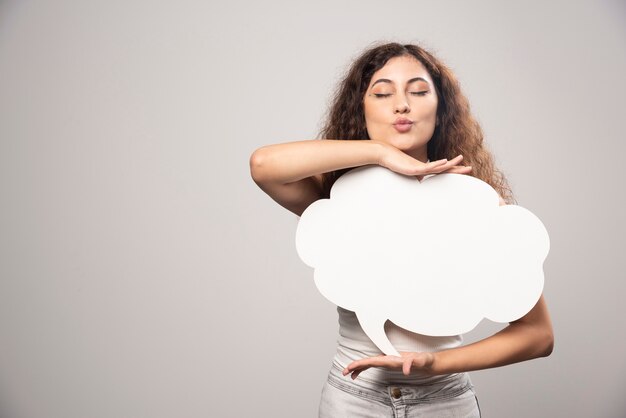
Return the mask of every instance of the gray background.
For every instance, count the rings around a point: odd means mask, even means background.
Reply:
[[[556,343],[552,356],[505,367],[471,373],[485,417],[616,417],[626,415],[624,236],[624,132],[626,85],[626,6],[621,1],[481,2],[428,1],[265,2],[145,1],[82,2],[2,1],[0,5],[0,414],[3,418],[316,416],[320,392],[334,352],[337,329],[336,308],[315,289],[311,269],[300,261],[295,250],[296,217],[265,195],[249,178],[249,155],[261,145],[315,138],[333,87],[351,60],[375,40],[417,42],[433,51],[457,73],[499,165],[507,174],[519,202],[542,219],[551,236],[551,250],[545,264],[545,294],[554,324]],[[467,337],[467,342],[485,337],[503,326],[485,321]]]

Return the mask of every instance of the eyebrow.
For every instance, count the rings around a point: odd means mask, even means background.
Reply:
[[[416,77],[409,80],[408,80],[407,84],[418,81],[423,81],[429,84],[427,80],[421,77]],[[392,81],[388,79],[381,78],[372,84],[372,88],[375,85],[380,82],[391,83],[392,83]]]

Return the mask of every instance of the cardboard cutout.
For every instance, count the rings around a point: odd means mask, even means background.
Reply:
[[[296,232],[296,249],[303,262],[313,268],[315,284],[321,293],[334,304],[355,312],[364,331],[383,353],[399,355],[384,333],[384,322],[389,319],[399,326],[413,332],[433,336],[457,335],[470,331],[484,318],[503,323],[518,319],[532,309],[542,293],[544,280],[543,263],[549,251],[549,236],[542,222],[528,210],[516,205],[500,206],[498,193],[485,182],[468,175],[444,173],[424,178],[421,182],[415,177],[402,175],[377,165],[356,167],[342,176],[333,185],[329,199],[320,199],[309,206],[302,214]]]

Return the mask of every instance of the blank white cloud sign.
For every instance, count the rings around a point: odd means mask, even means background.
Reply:
[[[399,355],[384,333],[384,324],[387,319],[412,332],[434,336],[458,335],[470,331],[484,318],[503,323],[513,321],[525,315],[538,302],[544,284],[543,263],[549,251],[549,236],[542,222],[530,211],[517,205],[500,206],[498,193],[485,182],[468,175],[444,173],[424,178],[420,183],[416,177],[399,174],[378,165],[367,165],[352,169],[337,180],[331,190],[330,199],[318,199],[301,214],[296,233],[296,249],[303,262],[314,269],[315,284],[321,293],[334,304],[355,312],[363,329],[375,344],[386,354]]]

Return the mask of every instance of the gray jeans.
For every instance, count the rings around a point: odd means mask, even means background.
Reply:
[[[424,417],[480,417],[480,410],[473,386],[467,373],[445,376],[435,381],[417,385],[383,385],[357,377],[353,382],[349,375],[343,376],[339,367],[333,363],[322,391],[319,409],[319,418],[361,417],[378,417],[401,418]]]

